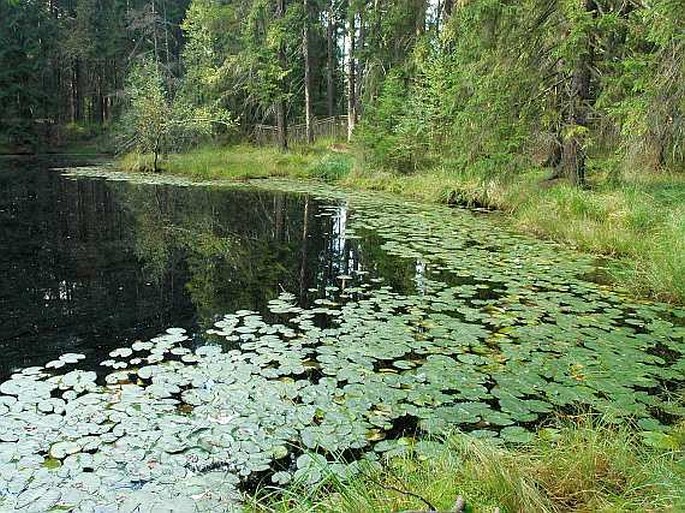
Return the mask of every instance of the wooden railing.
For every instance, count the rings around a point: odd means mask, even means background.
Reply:
[[[332,139],[346,139],[347,135],[347,116],[336,116],[326,118],[313,120],[312,125],[312,131],[315,140],[323,138]],[[279,141],[279,132],[278,127],[271,125],[255,125],[253,132],[253,137],[255,142],[260,145],[277,145]],[[288,142],[301,143],[306,142],[306,124],[298,124],[296,125],[288,125],[287,130]]]

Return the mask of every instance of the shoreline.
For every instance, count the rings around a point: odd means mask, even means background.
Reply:
[[[616,183],[603,176],[595,176],[588,189],[580,189],[561,182],[546,180],[546,169],[534,169],[514,175],[501,174],[484,176],[473,171],[456,171],[441,167],[422,172],[402,175],[366,169],[362,160],[352,153],[335,151],[324,141],[313,145],[296,147],[285,154],[274,148],[243,145],[224,147],[211,146],[169,156],[164,163],[168,167],[163,173],[203,180],[219,179],[239,181],[260,178],[310,179],[350,189],[390,193],[419,202],[487,209],[502,213],[503,222],[513,230],[545,240],[552,240],[565,246],[607,260],[612,284],[626,288],[637,298],[661,301],[678,305],[685,304],[685,197],[685,179],[674,175],[655,175],[646,179],[629,179]],[[149,157],[129,154],[117,162],[118,169],[127,172],[139,172],[145,169]]]

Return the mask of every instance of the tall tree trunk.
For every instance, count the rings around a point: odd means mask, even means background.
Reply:
[[[153,32],[154,54],[155,62],[158,67],[159,65],[159,54],[158,45],[157,22],[157,14],[155,0],[152,0],[151,5],[152,16],[153,24]]]
[[[279,79],[278,97],[275,106],[276,119],[278,131],[279,145],[282,150],[287,150],[288,146],[287,122],[286,118],[285,91],[284,79]],[[281,69],[285,71],[286,65],[286,58],[285,43],[282,39],[279,43],[278,55],[278,59]],[[286,5],[285,0],[276,0],[276,17],[280,20],[285,17]]]
[[[327,18],[327,68],[326,72],[327,92],[327,103],[328,115],[332,117],[335,115],[335,65],[335,38],[336,32],[334,0],[330,0],[328,8]]]
[[[594,59],[591,28],[585,35],[584,47],[580,52],[572,72],[568,102],[562,138],[561,155],[555,175],[566,178],[575,185],[581,186],[585,184],[586,153],[584,141],[588,126],[591,95],[591,71]],[[596,14],[595,0],[584,0],[584,8],[587,13]]]
[[[71,93],[71,122],[77,122],[82,120],[82,105],[81,82],[81,65],[80,60],[77,56],[72,62]]]
[[[309,13],[309,5],[308,0],[303,0],[304,10],[304,18],[302,38],[304,65],[304,85],[305,107],[305,115],[306,139],[307,143],[313,143],[314,137],[312,126],[312,109],[311,86],[310,52],[309,33],[310,18]]]
[[[356,89],[355,96],[355,123],[357,122],[361,114],[361,104],[363,83],[363,79],[365,75],[365,63],[363,59],[355,58],[355,85]],[[364,12],[359,11],[357,23],[358,23],[357,30],[358,35],[354,44],[354,52],[358,54],[362,53],[364,49],[366,36],[366,31],[367,27],[364,18]]]
[[[103,79],[102,75],[103,69],[96,65],[96,69],[94,79],[93,111],[93,116],[96,123],[101,124],[104,122],[103,116]]]
[[[351,141],[357,118],[356,108],[357,104],[356,97],[356,66],[354,54],[355,54],[355,46],[356,30],[355,21],[356,13],[351,11],[348,15],[347,28],[347,64],[348,68],[347,72],[348,90],[348,141]]]
[[[167,5],[165,0],[163,3],[163,18],[162,22],[164,23],[164,39],[166,59],[166,65],[169,69],[171,66],[171,56],[169,40],[168,25],[169,27],[167,12]]]
[[[417,38],[421,36],[425,33],[426,27],[427,4],[426,0],[416,0],[415,12],[416,18],[416,34]]]

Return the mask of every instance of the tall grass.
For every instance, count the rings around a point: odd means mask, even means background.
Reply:
[[[162,159],[161,168],[166,172],[188,176],[200,180],[225,179],[246,179],[276,177],[285,177],[297,179],[312,178],[324,179],[328,181],[335,180],[347,173],[351,164],[351,156],[333,153],[327,150],[331,142],[323,140],[312,146],[294,146],[291,151],[284,152],[274,147],[257,147],[245,144],[234,146],[204,146],[182,153],[172,154]],[[122,157],[119,162],[120,167],[130,172],[148,172],[152,170],[152,156],[131,153]]]
[[[452,435],[428,456],[417,451],[387,460],[379,470],[369,467],[348,482],[343,482],[333,476],[316,487],[296,485],[286,489],[262,489],[251,501],[247,510],[260,513],[280,512],[385,513],[396,511],[425,511],[427,502],[442,511],[450,511],[459,495],[465,499],[468,513],[493,513],[497,507],[503,513],[544,513],[585,512],[590,513],[685,512],[685,429],[678,427],[674,436],[679,438],[679,449],[650,449],[642,444],[639,437],[628,430],[585,420],[558,430],[545,430],[529,445],[512,449],[465,435]]]
[[[662,200],[658,195],[650,193],[653,189],[649,184],[625,183],[612,186],[599,186],[591,190],[582,190],[564,185],[544,190],[532,191],[529,197],[515,208],[513,218],[515,226],[536,235],[550,238],[589,252],[614,258],[612,267],[615,280],[627,286],[640,295],[676,302],[685,302],[685,180],[677,177],[663,178],[669,188],[680,189],[684,201],[680,203]]]

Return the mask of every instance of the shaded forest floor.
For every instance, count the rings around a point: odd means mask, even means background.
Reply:
[[[494,209],[504,212],[507,223],[517,230],[563,243],[583,251],[605,257],[609,276],[614,284],[628,288],[635,295],[676,303],[685,303],[685,177],[665,174],[640,175],[615,177],[601,170],[591,172],[589,188],[581,190],[563,183],[554,183],[546,180],[549,170],[535,169],[526,172],[485,174],[472,171],[457,171],[445,165],[410,174],[398,174],[369,169],[360,158],[344,146],[321,142],[312,146],[296,147],[285,154],[272,147],[261,148],[245,145],[226,147],[206,147],[170,156],[162,163],[166,171],[199,179],[246,179],[276,176],[300,179],[318,179],[349,187],[396,193],[416,200]],[[124,157],[120,163],[129,172],[150,169],[151,157],[132,154]]]
[[[315,486],[292,486],[286,489],[265,487],[258,492],[247,510],[257,513],[291,512],[386,513],[393,511],[451,511],[459,495],[466,501],[465,513],[493,513],[498,507],[502,513],[527,512],[546,513],[577,512],[595,513],[642,512],[685,512],[685,426],[678,427],[669,435],[650,432],[639,434],[585,417],[558,429],[544,429],[528,444],[508,448],[490,441],[461,434],[447,437],[442,444],[435,441],[407,441],[407,453],[389,458],[379,467],[363,467],[360,475],[344,483],[332,476]]]

